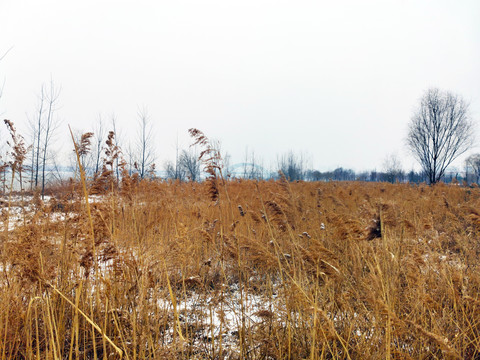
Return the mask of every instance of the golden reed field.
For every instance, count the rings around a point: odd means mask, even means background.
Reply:
[[[87,180],[81,166],[81,156],[87,154],[91,133],[84,134],[75,146],[80,178],[50,186],[48,198],[41,199],[39,192],[6,193],[0,200],[0,359],[356,359],[480,359],[480,279],[478,261],[480,250],[480,188],[455,185],[424,185],[345,182],[288,182],[283,175],[278,181],[224,180],[221,154],[199,130],[189,130],[196,143],[204,149],[200,155],[207,178],[202,182],[168,182],[129,175],[112,131],[107,140],[102,172]],[[17,173],[21,176],[25,150],[15,136],[10,189]],[[119,159],[123,177],[115,177],[114,163]]]
[[[37,195],[22,203],[21,197],[10,198],[10,207],[29,208],[7,221],[17,224],[6,231],[7,203],[3,203],[0,285],[0,359],[391,359],[480,359],[480,274],[479,269],[480,189],[440,184],[435,186],[373,183],[289,183],[285,181],[226,181],[213,177],[202,183],[159,182],[125,176],[120,184],[85,202],[81,182],[71,182],[55,188],[50,201],[42,202]],[[85,184],[90,193],[98,192],[98,184]]]

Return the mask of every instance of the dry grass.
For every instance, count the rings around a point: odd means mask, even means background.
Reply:
[[[212,196],[212,181],[200,183],[140,181],[126,177],[120,187],[114,186],[90,204],[91,218],[87,215],[81,184],[71,183],[57,187],[57,200],[42,204],[37,198],[36,211],[24,212],[22,222],[10,231],[1,230],[0,287],[0,359],[163,359],[445,359],[480,359],[480,273],[478,268],[480,223],[480,190],[439,184],[435,187],[360,183],[302,183],[238,181],[214,181],[216,193]],[[52,217],[53,213],[64,213],[64,217]],[[91,222],[94,230],[94,242],[91,237]]]

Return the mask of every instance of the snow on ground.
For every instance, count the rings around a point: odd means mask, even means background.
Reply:
[[[240,288],[238,284],[225,285],[221,293],[199,293],[189,290],[185,297],[176,298],[178,319],[182,329],[187,329],[184,335],[191,342],[196,344],[211,343],[213,338],[216,343],[221,338],[225,349],[229,349],[234,352],[238,352],[239,336],[240,329],[253,329],[268,320],[281,321],[280,313],[284,311],[284,306],[275,294],[268,296],[264,294],[254,294]],[[8,218],[8,232],[32,218],[36,210],[33,196],[23,196],[15,195],[10,198],[0,196],[0,232],[5,231],[5,225]],[[70,217],[74,217],[75,213],[63,211],[63,205],[52,211],[43,213],[52,222],[61,222]],[[172,299],[168,296],[156,300],[157,309],[165,310],[170,314],[174,313]],[[98,261],[98,269],[101,274],[112,270],[114,263],[113,258],[106,261]],[[43,206],[58,204],[54,197],[45,196],[42,202]],[[177,329],[171,326],[167,331],[170,343],[174,341]],[[94,203],[104,200],[104,197],[97,195],[89,196],[89,202]],[[361,330],[356,330],[356,336],[366,336]],[[3,266],[0,264],[0,272],[4,271]],[[323,222],[320,229],[325,229]],[[192,333],[187,333],[189,328]],[[9,271],[8,266],[5,271]]]
[[[35,198],[31,195],[19,195],[15,194],[11,196],[8,195],[0,196],[0,232],[5,230],[5,225],[8,220],[8,231],[11,231],[29,220],[36,212]],[[40,204],[44,206],[51,206],[53,211],[46,212],[42,215],[48,216],[50,222],[61,222],[67,219],[75,216],[75,213],[69,212],[65,212],[65,206],[63,202],[59,201],[53,196],[45,195],[42,201],[40,199]],[[94,203],[102,201],[103,197],[100,195],[89,195],[89,203]]]
[[[221,339],[224,348],[238,353],[239,335],[240,329],[253,329],[268,318],[275,316],[275,297],[271,298],[261,295],[251,294],[240,290],[237,283],[226,288],[220,302],[218,294],[190,293],[186,299],[176,299],[177,305],[178,320],[184,332],[182,336],[186,337],[191,344],[211,343],[213,337],[216,344]],[[157,299],[157,306],[173,314],[173,304],[170,298]],[[178,330],[172,327],[168,330],[170,341],[173,341]]]

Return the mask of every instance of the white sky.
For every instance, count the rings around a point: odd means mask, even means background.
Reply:
[[[0,80],[5,78],[4,94],[0,101],[0,113],[25,129],[27,114],[34,113],[40,86],[51,78],[62,87],[58,116],[63,120],[57,139],[68,139],[67,123],[81,130],[92,130],[100,113],[106,118],[115,113],[125,141],[136,133],[137,108],[147,106],[154,126],[158,167],[174,156],[176,138],[184,148],[191,144],[186,130],[192,126],[201,129],[207,136],[221,140],[224,148],[233,156],[233,163],[242,162],[247,145],[268,166],[279,154],[290,150],[307,153],[314,168],[325,170],[341,166],[358,170],[380,168],[387,154],[399,154],[405,169],[410,169],[415,162],[408,154],[404,141],[409,120],[425,89],[434,86],[461,94],[471,105],[472,116],[477,124],[480,120],[480,0],[454,0],[272,1],[253,0],[229,1],[177,0],[173,1],[65,0],[0,0],[0,54],[14,47],[0,63]],[[71,150],[68,142],[63,148]]]

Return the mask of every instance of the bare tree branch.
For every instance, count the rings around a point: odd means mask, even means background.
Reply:
[[[200,177],[200,161],[198,160],[198,156],[195,152],[183,150],[180,156],[179,161],[179,165],[180,169],[184,172],[186,177],[191,181],[198,181]]]
[[[103,144],[106,137],[106,131],[104,122],[102,118],[101,114],[99,114],[94,131],[94,147],[91,153],[93,157],[94,166],[93,173],[95,178],[98,174],[101,169],[101,157],[103,149]]]
[[[473,142],[473,124],[469,118],[468,111],[468,106],[460,96],[437,89],[429,89],[422,98],[419,109],[412,118],[409,127],[409,132],[407,138],[407,145],[421,165],[427,176],[430,184],[437,183],[444,176],[446,168],[457,158],[468,150]]]
[[[305,160],[303,156],[299,156],[295,155],[291,150],[289,153],[283,155],[277,159],[278,165],[278,170],[282,172],[289,181],[303,180],[305,176]]]
[[[139,174],[142,179],[146,176],[148,170],[154,163],[155,155],[154,157],[153,136],[153,130],[147,108],[145,107],[139,109],[138,114],[139,129],[138,140],[137,144],[138,148],[136,164],[135,166]]]
[[[480,154],[477,153],[472,155],[467,158],[465,162],[466,163],[467,183],[468,181],[468,171],[471,170],[475,178],[475,181],[477,184],[480,183]]]
[[[399,181],[403,178],[404,174],[401,163],[396,154],[388,154],[383,163],[384,180],[393,183]]]
[[[51,142],[54,132],[59,126],[59,121],[54,115],[57,109],[57,105],[61,90],[60,88],[55,85],[51,78],[49,90],[46,94],[47,108],[46,117],[43,122],[43,138],[42,161],[42,199],[45,192],[46,174],[46,170],[47,152]]]

